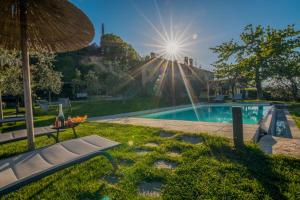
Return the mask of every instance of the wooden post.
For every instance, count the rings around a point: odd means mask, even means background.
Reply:
[[[28,149],[32,151],[35,147],[34,140],[34,128],[33,119],[32,100],[31,89],[30,70],[29,61],[28,44],[27,25],[28,27],[27,20],[27,0],[20,0],[20,28],[21,40],[22,62],[23,81],[24,89],[24,97],[26,116],[27,137],[28,143]]]
[[[242,109],[241,107],[233,106],[232,109],[233,128],[233,135],[234,145],[236,149],[240,149],[244,147],[243,134],[243,124],[242,113]]]
[[[0,89],[0,120],[3,120],[4,116],[3,115],[3,109],[2,98],[2,94]],[[2,123],[0,123],[0,128],[2,125]]]

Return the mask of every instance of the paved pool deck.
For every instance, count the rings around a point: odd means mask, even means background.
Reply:
[[[168,120],[150,119],[146,118],[128,117],[122,117],[106,116],[108,117],[92,118],[88,121],[110,123],[125,124],[143,126],[159,128],[166,130],[177,131],[181,131],[191,133],[207,133],[211,135],[224,137],[232,139],[233,138],[232,129],[232,125],[230,124],[222,123],[202,122],[174,120]],[[243,126],[244,136],[244,141],[254,141],[256,136],[256,132],[258,128],[258,125],[250,125],[246,124]]]
[[[277,137],[270,135],[266,135],[262,137],[259,142],[259,146],[261,149],[263,151],[268,154],[272,154],[283,155],[289,156],[297,158],[300,158],[300,139],[287,138]]]
[[[160,128],[165,130],[178,131],[197,134],[204,133],[215,136],[219,136],[231,139],[233,139],[233,135],[232,124],[226,123],[200,122],[193,121],[173,120],[163,120],[157,119],[143,118],[135,117],[142,114],[146,114],[161,111],[165,111],[171,108],[161,108],[158,109],[113,115],[89,118],[88,121],[95,122],[109,123],[124,124],[142,126]],[[265,135],[258,141],[258,131],[259,125],[243,124],[244,142],[258,142],[259,146],[265,153],[272,154],[277,154],[291,156],[296,158],[300,158],[300,131],[292,117],[287,110],[285,112],[290,129],[291,130],[292,138],[287,138],[277,137],[270,135]],[[178,108],[183,108],[187,107],[187,105],[175,107]],[[270,118],[265,119],[270,122],[271,118]]]

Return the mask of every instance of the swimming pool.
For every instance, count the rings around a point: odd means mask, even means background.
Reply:
[[[192,107],[192,106],[185,108],[170,110],[162,112],[153,113],[140,116],[140,117],[145,118],[157,119],[174,120],[198,121],[207,122],[232,123],[232,108],[233,104],[206,104],[208,105],[203,105]],[[267,113],[271,107],[270,105],[266,104],[234,104],[234,106],[241,106],[243,111],[243,124],[257,124]]]

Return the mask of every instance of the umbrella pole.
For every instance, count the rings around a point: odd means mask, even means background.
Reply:
[[[28,139],[28,149],[32,151],[35,147],[34,140],[34,131],[33,116],[32,103],[31,90],[30,71],[29,60],[28,45],[27,24],[27,0],[20,0],[20,22],[21,40],[22,62],[23,81],[24,89],[24,97],[26,116],[27,137]]]
[[[0,91],[0,120],[3,120],[4,116],[3,115],[3,109],[2,96],[1,89]],[[0,126],[1,128],[2,124],[0,121]]]

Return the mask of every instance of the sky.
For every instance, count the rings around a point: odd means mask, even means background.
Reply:
[[[243,29],[248,24],[268,26],[276,28],[283,28],[290,24],[295,24],[298,29],[300,28],[300,0],[70,0],[90,18],[95,28],[95,37],[93,42],[99,44],[101,32],[101,23],[105,23],[105,32],[116,34],[132,45],[138,52],[142,56],[150,54],[150,52],[157,52],[161,49],[156,45],[164,45],[163,39],[167,34],[170,39],[173,32],[173,38],[181,36],[179,40],[184,46],[181,54],[193,58],[195,63],[206,69],[212,70],[211,64],[216,60],[216,55],[211,52],[210,48],[232,39],[238,40],[239,36]]]

